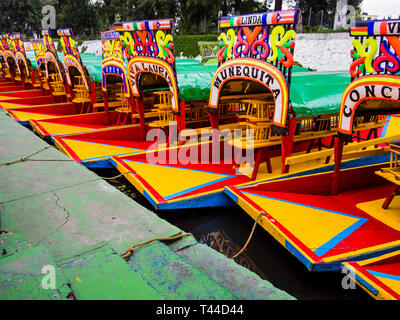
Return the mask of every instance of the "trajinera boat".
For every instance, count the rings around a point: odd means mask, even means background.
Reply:
[[[285,159],[285,164],[291,165],[316,159],[323,161],[328,157],[334,156],[333,164],[280,177],[239,186],[227,186],[224,192],[310,270],[319,271],[343,269],[362,287],[376,299],[400,299],[400,206],[399,187],[400,119],[398,115],[400,111],[400,78],[398,74],[400,70],[400,34],[394,26],[400,23],[398,20],[358,21],[350,31],[354,47],[351,51],[353,62],[350,67],[351,82],[344,91],[341,102],[338,131],[334,138],[334,148],[303,155],[294,155]],[[360,135],[362,129],[368,129],[367,137]],[[376,126],[377,122],[383,124],[383,130]]]
[[[297,21],[297,11],[289,11],[220,18],[221,47],[218,57],[221,62],[212,79],[207,112],[210,118],[211,128],[218,129],[220,134],[202,142],[187,143],[157,151],[151,150],[146,153],[138,152],[134,155],[112,157],[111,162],[158,210],[232,205],[232,201],[224,192],[224,187],[230,185],[238,186],[260,181],[280,179],[290,172],[303,172],[311,169],[326,170],[333,164],[333,150],[334,138],[338,133],[341,100],[349,81],[348,72],[309,72],[293,73],[293,58],[296,34],[293,28]],[[353,130],[359,132],[358,139],[377,138],[388,131],[383,128],[395,126],[395,118],[390,119],[390,124],[382,117],[358,117]],[[181,137],[199,137],[203,128],[193,130],[180,131]],[[328,153],[323,161],[310,155],[323,148]],[[293,161],[292,157],[302,156],[308,161]],[[238,139],[231,133],[236,130],[241,130]],[[224,133],[232,135],[232,139],[224,138]]]

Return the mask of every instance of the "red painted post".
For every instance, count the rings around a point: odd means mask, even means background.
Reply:
[[[332,195],[336,195],[339,193],[340,183],[341,164],[342,160],[344,142],[341,138],[335,137],[334,146],[334,159],[335,165],[333,174],[332,178],[331,193]]]
[[[75,98],[75,94],[72,87],[68,86],[67,87],[69,91],[70,99],[72,102]]]
[[[31,72],[31,82],[33,87],[35,86],[36,82],[36,73],[34,69],[32,69]]]
[[[12,66],[8,69],[10,70],[10,74],[12,81],[13,84],[16,85],[15,74],[15,68],[16,67]]]
[[[96,90],[95,83],[93,82],[91,83],[90,84],[90,91],[89,95],[91,102],[92,106],[97,103]]]
[[[145,122],[144,111],[144,101],[141,99],[135,99],[140,121],[140,136],[141,140],[145,140],[146,132]]]
[[[72,93],[72,89],[66,82],[64,78],[64,88],[66,100],[67,102],[71,102],[73,99]],[[69,94],[69,98],[68,96]]]
[[[42,78],[41,73],[42,72],[38,71],[38,77],[40,85],[40,89],[42,94],[43,97],[45,94],[43,83],[43,79]]]
[[[180,103],[180,113],[179,115],[175,115],[175,117],[177,121],[178,137],[179,135],[179,133],[186,128],[186,104],[185,102],[181,100]]]
[[[382,206],[383,209],[387,209],[390,204],[395,196],[399,195],[400,190],[400,186],[396,185],[391,189],[390,193],[385,200]]]
[[[210,119],[212,129],[218,129],[219,127],[219,118],[217,114],[213,114],[209,112],[208,112]]]
[[[104,104],[105,121],[105,125],[109,125],[110,123],[109,107],[108,104],[107,92],[104,92],[102,89],[102,93]]]
[[[24,91],[25,90],[26,90],[25,76],[24,72],[21,72],[20,78],[21,76],[21,83]]]
[[[281,174],[288,173],[289,171],[289,165],[285,165],[286,158],[290,156],[292,154],[293,148],[294,137],[296,128],[296,119],[289,119],[289,122],[288,135],[282,137],[282,147],[281,151],[282,167]]]

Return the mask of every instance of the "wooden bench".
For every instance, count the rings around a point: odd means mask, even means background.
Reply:
[[[380,148],[376,150],[367,150],[359,152],[353,152],[373,145],[377,145],[389,142],[395,140],[400,139],[400,135],[394,135],[396,136],[378,138],[361,142],[354,142],[344,146],[343,151],[343,159],[349,159],[364,156],[378,154],[384,152],[385,148]],[[327,149],[329,150],[324,150],[307,154],[297,155],[288,157],[284,160],[286,165],[292,165],[300,163],[311,160],[315,160],[325,158],[334,154],[334,149]]]
[[[108,102],[108,107],[111,108],[118,107],[122,106],[122,101],[110,101],[112,102]],[[104,108],[104,102],[99,102],[101,103],[97,103],[93,104],[93,108],[94,112],[98,112],[99,107],[100,108]]]
[[[202,131],[205,132],[210,132],[211,135],[212,128],[210,125],[209,127],[205,127],[193,129],[188,128],[181,131],[181,135],[183,135],[187,137],[197,136],[201,135]],[[247,128],[248,124],[247,122],[236,122],[238,123],[233,123],[221,125],[219,125],[219,129],[220,133],[221,131],[226,129],[232,131],[236,129],[242,130]]]

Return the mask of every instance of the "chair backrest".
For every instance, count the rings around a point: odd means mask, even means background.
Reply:
[[[174,116],[172,112],[172,110],[160,110],[159,113],[159,120],[164,123],[169,123],[169,122],[174,120]]]
[[[268,122],[270,123],[266,123],[257,125],[249,125],[246,130],[250,129],[254,130],[254,143],[259,143],[264,142],[270,139],[273,135],[271,130],[272,122]],[[248,137],[248,132],[247,130],[246,137],[247,135]]]
[[[166,90],[165,91],[161,91],[155,92],[156,96],[158,96],[158,99],[159,103],[155,104],[155,107],[166,107],[171,106],[172,109],[171,96],[171,92]]]
[[[58,74],[50,74],[49,76],[51,80],[50,84],[52,87],[55,95],[56,94],[61,95],[61,94],[65,94],[65,89],[64,84],[61,80]]]

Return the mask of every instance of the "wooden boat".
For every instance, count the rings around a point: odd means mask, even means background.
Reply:
[[[177,132],[181,131],[188,125],[193,127],[201,126],[202,122],[209,123],[209,117],[204,114],[209,87],[214,67],[204,67],[199,62],[191,60],[176,62],[174,54],[172,20],[165,20],[116,23],[114,32],[103,34],[103,93],[109,81],[118,78],[124,83],[124,91],[127,106],[119,111],[125,111],[133,124],[122,127],[117,127],[76,134],[71,134],[60,136],[53,133],[52,137],[57,147],[75,160],[83,163],[89,167],[112,167],[108,159],[116,155],[138,153],[147,151],[154,141],[146,141],[146,134],[151,128],[167,134],[169,122],[175,119],[177,123]],[[82,116],[37,122],[46,130],[54,124],[66,126],[79,123],[80,126],[93,130],[88,120]],[[122,60],[125,55],[127,64]],[[104,96],[107,104],[108,97]],[[147,49],[143,49],[144,42]],[[179,78],[184,80],[178,82]]]
[[[36,72],[34,71],[30,62],[26,57],[25,49],[20,34],[10,35],[4,34],[0,36],[0,61],[1,69],[0,69],[2,81],[0,81],[0,101],[21,98],[34,97],[41,93],[34,89],[38,80]]]
[[[352,80],[342,95],[338,133],[335,137],[333,149],[319,151],[306,155],[297,155],[285,158],[287,165],[319,158],[323,161],[328,156],[334,156],[333,165],[285,175],[277,179],[239,186],[226,186],[226,194],[309,269],[314,271],[339,270],[343,265],[355,272],[354,278],[376,298],[399,298],[399,270],[398,258],[400,246],[399,202],[398,193],[398,163],[396,155],[400,149],[397,143],[391,142],[400,140],[400,105],[398,93],[400,87],[399,64],[386,62],[395,62],[399,54],[399,33],[391,29],[392,20],[358,22],[349,32],[354,37],[352,54],[354,61],[350,68]],[[361,139],[357,130],[370,124],[370,119],[382,118],[390,114],[381,134],[371,139]],[[369,46],[370,50],[368,54],[363,50]],[[378,130],[372,126],[373,133]]]
[[[400,252],[399,250],[374,258],[369,259],[356,262],[346,262],[342,265],[352,279],[356,281],[360,286],[374,298],[378,300],[400,300]]]
[[[198,63],[189,62],[184,64],[176,63],[176,75],[172,79],[182,79],[173,84],[173,88],[170,89],[171,95],[180,98],[180,102],[173,102],[179,106],[171,107],[180,133],[187,126],[194,128],[205,127],[210,126],[211,122],[206,109],[207,104],[206,100],[209,96],[210,84],[212,79],[212,75],[216,70],[216,66],[202,66]],[[144,150],[142,144],[139,148],[135,148],[132,144],[138,141],[133,134],[131,128],[117,129],[109,129],[99,132],[77,134],[66,137],[53,137],[57,145],[74,159],[88,166],[112,166],[106,159],[119,154],[127,154],[140,152]],[[65,118],[62,119],[41,121],[50,124],[56,123],[65,125],[67,123],[61,123]],[[226,115],[222,115],[220,121],[222,124],[227,121],[232,123],[232,117]],[[91,157],[87,151],[91,145],[93,150],[96,144],[96,157]],[[168,84],[148,83],[159,90],[160,85],[168,88]],[[132,91],[136,95],[135,100],[138,102],[145,99],[139,99],[138,90],[133,88]],[[115,25],[116,30],[124,31],[123,23]],[[153,111],[149,109],[149,112],[145,112],[145,119],[147,114],[152,115]],[[230,101],[226,101],[225,106],[228,107]],[[140,38],[130,36],[135,40]],[[130,48],[124,47],[125,51]],[[149,41],[152,39],[147,39],[143,41]],[[130,146],[134,150],[129,150]],[[141,74],[147,73],[142,71]],[[179,72],[181,67],[182,72]],[[173,49],[171,53],[173,56]]]
[[[31,120],[31,125],[36,132],[41,136],[48,139],[52,136],[57,136],[88,132],[103,129],[118,128],[127,126],[132,127],[141,118],[137,115],[132,115],[132,105],[134,110],[137,108],[134,100],[132,100],[128,77],[126,75],[126,64],[123,58],[124,54],[122,50],[123,46],[118,32],[112,31],[102,33],[102,70],[100,70],[102,84],[99,88],[97,96],[101,96],[101,103],[99,98],[92,103],[95,112],[40,120]],[[114,69],[117,65],[121,74],[116,74]],[[157,116],[156,112],[152,112],[153,119]],[[147,113],[145,118],[151,118],[151,114]],[[110,52],[112,47],[115,52]],[[104,109],[104,111],[99,110]]]
[[[97,101],[95,93],[95,86],[90,83],[88,74],[84,67],[80,58],[78,49],[71,38],[72,34],[72,30],[68,29],[60,29],[57,34],[62,38],[60,42],[63,47],[65,68],[60,61],[52,39],[48,30],[43,30],[42,49],[39,41],[32,41],[33,45],[39,47],[36,58],[38,67],[41,73],[41,79],[40,86],[42,91],[49,90],[51,96],[53,96],[53,102],[44,104],[33,104],[29,106],[20,103],[8,101],[2,105],[9,115],[19,122],[24,125],[29,125],[29,120],[40,119],[55,118],[61,116],[83,113],[90,111],[92,107],[92,103]],[[76,72],[72,77],[71,72]]]
[[[215,73],[210,88],[209,111],[212,128],[227,131],[242,130],[244,137],[240,139],[215,139],[202,143],[174,147],[158,151],[157,157],[163,161],[154,162],[154,150],[144,154],[112,157],[112,163],[158,210],[231,205],[232,201],[224,194],[224,186],[247,184],[254,180],[260,181],[279,178],[282,174],[323,167],[332,162],[333,157],[326,157],[325,162],[318,159],[290,164],[287,159],[302,152],[307,157],[316,150],[327,148],[332,150],[334,137],[337,133],[339,118],[340,100],[348,82],[348,76],[343,72],[330,73],[306,72],[293,76],[293,55],[295,32],[291,28],[297,21],[297,10],[257,14],[251,17],[257,23],[239,27],[241,21],[250,21],[249,16],[221,17],[220,26],[224,32],[219,37],[223,40],[219,54],[220,65]],[[372,133],[378,136],[385,126],[385,120],[380,118],[374,121],[356,124],[361,138],[370,138]],[[208,161],[193,163],[183,156],[183,161],[177,160],[177,154],[192,154]],[[254,149],[254,162],[248,161],[249,166],[241,165],[242,150],[251,153]],[[247,144],[247,129],[254,129],[254,144]],[[212,161],[214,151],[219,157],[218,161]],[[263,45],[268,51],[258,51]],[[174,186],[170,185],[167,181],[174,181]],[[241,46],[248,49],[241,52]],[[191,135],[199,134],[200,129]]]

